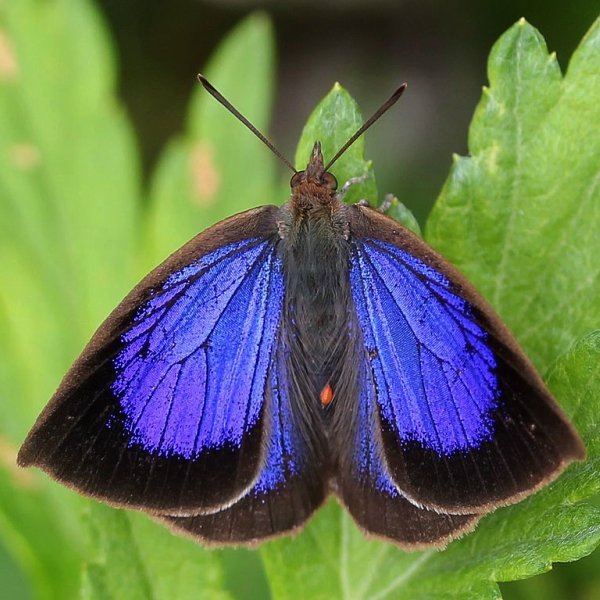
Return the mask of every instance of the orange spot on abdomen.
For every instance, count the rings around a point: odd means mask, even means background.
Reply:
[[[333,390],[330,384],[328,382],[321,391],[320,394],[320,400],[323,406],[327,405],[332,402],[333,396]]]

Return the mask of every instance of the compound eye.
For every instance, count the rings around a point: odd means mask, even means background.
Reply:
[[[300,171],[302,172],[298,172],[293,175],[290,181],[290,187],[293,188],[297,187],[301,182],[304,171]]]
[[[338,186],[337,180],[336,179],[331,173],[327,172],[323,174],[322,181],[322,182],[324,186],[331,190],[336,190]]]

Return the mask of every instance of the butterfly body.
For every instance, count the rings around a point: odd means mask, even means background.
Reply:
[[[364,531],[410,548],[439,545],[473,527],[482,515],[501,505],[515,502],[556,477],[570,461],[585,458],[582,442],[505,326],[465,278],[425,243],[394,220],[365,205],[345,205],[335,191],[335,178],[324,170],[320,144],[316,144],[306,170],[293,177],[291,199],[281,207],[266,206],[231,217],[193,239],[144,279],[106,320],[67,375],[25,441],[18,458],[21,465],[38,465],[57,479],[83,493],[116,505],[144,510],[177,530],[209,543],[250,543],[300,528],[331,492],[335,493]]]
[[[313,399],[318,411],[322,409],[319,397],[320,391],[343,366],[345,348],[347,344],[350,285],[348,273],[349,257],[349,212],[351,208],[339,200],[335,190],[321,183],[323,162],[319,146],[315,146],[317,151],[310,164],[318,164],[322,168],[313,173],[305,171],[293,184],[292,198],[281,208],[278,230],[277,250],[281,257],[286,287],[283,312],[282,342],[290,348],[290,354],[305,364],[293,370],[305,372],[305,377],[312,379]]]

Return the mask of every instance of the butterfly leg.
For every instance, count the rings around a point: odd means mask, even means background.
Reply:
[[[393,193],[388,193],[385,197],[383,202],[377,207],[374,208],[385,215],[390,208],[391,208],[393,203],[396,198]],[[357,204],[361,206],[365,206],[373,208],[373,207],[370,201],[366,199],[361,199]]]
[[[383,201],[379,206],[377,209],[378,210],[382,213],[385,214],[389,211],[392,206],[393,202],[398,199],[391,193],[387,193]]]
[[[365,175],[350,178],[342,187],[337,193],[338,199],[342,200],[345,195],[352,186],[356,184],[361,183],[371,176],[367,174],[363,174]]]

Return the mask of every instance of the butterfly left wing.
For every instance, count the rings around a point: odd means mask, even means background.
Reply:
[[[273,386],[287,378],[283,368],[277,370],[275,360],[284,292],[281,260],[276,249],[277,207],[263,207],[229,218],[196,237],[143,280],[102,325],[64,379],[57,392],[36,423],[19,452],[19,465],[37,465],[56,479],[86,494],[117,505],[170,515],[213,514],[228,508],[258,486],[267,497],[286,475],[283,465],[295,464],[299,482],[289,492],[298,496],[303,511],[287,510],[288,521],[299,520],[319,503],[323,484],[317,472],[303,478],[299,458],[303,453],[286,399]],[[267,527],[261,535],[273,535],[273,527]],[[308,492],[301,487],[314,479]],[[262,532],[255,527],[252,535],[258,537]]]
[[[292,382],[293,375],[290,370],[289,351],[285,341],[286,335],[282,331],[273,354],[268,374],[267,389],[265,394],[268,410],[267,434],[264,439],[265,455],[257,481],[238,499],[216,511],[207,510],[186,516],[174,516],[166,514],[158,518],[174,530],[208,542],[231,544],[252,544],[270,537],[300,529],[324,501],[329,492],[327,477],[325,442],[316,422],[312,421],[302,406],[304,398],[298,397],[298,389]]]
[[[354,234],[350,263],[350,280],[362,348],[357,348],[358,361],[363,365],[359,385],[360,416],[345,418],[355,440],[348,444],[339,483],[342,498],[352,512],[367,501],[372,487],[386,495],[397,495],[415,507],[448,515],[480,514],[502,504],[513,502],[556,477],[570,461],[585,458],[585,450],[580,438],[502,322],[466,279],[423,241],[391,219],[365,206],[352,207],[351,230]]]

